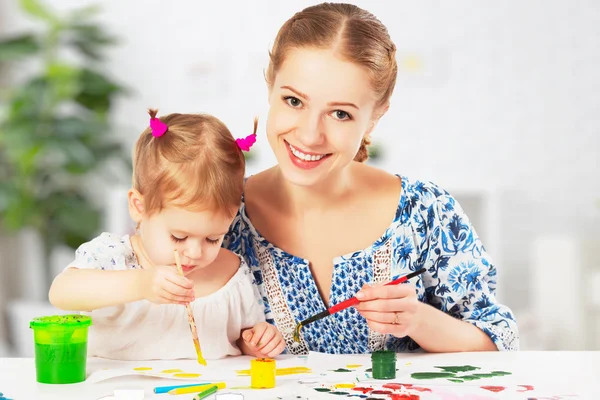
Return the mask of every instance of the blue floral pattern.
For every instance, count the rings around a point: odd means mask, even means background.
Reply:
[[[516,321],[510,309],[495,300],[496,269],[464,212],[450,194],[433,183],[417,181],[411,182],[405,177],[399,177],[402,181],[402,193],[394,221],[371,247],[335,258],[329,305],[336,304],[351,297],[366,283],[388,281],[424,267],[426,272],[411,281],[416,286],[418,299],[450,315],[473,324],[484,331],[494,342],[499,350],[517,350],[519,341]],[[244,200],[222,245],[243,256],[252,270],[254,279],[264,303],[267,321],[277,325],[287,342],[287,351],[296,354],[305,353],[309,350],[330,353],[367,353],[384,348],[397,351],[409,351],[419,349],[418,344],[408,337],[402,338],[371,332],[362,316],[352,307],[308,325],[302,329],[302,342],[296,344],[292,339],[293,329],[297,323],[326,309],[309,268],[309,261],[289,254],[268,242],[253,226],[246,213]]]

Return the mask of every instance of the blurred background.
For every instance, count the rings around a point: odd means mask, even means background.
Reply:
[[[375,129],[371,163],[391,172],[436,182],[458,198],[499,269],[498,299],[512,308],[519,322],[522,350],[600,350],[600,3],[594,0],[506,0],[501,2],[364,0],[351,2],[370,10],[386,24],[398,48],[399,77],[390,110]],[[148,122],[147,107],[157,107],[160,115],[172,112],[209,112],[223,120],[237,138],[251,133],[253,115],[260,116],[259,139],[247,166],[250,175],[276,163],[263,133],[268,107],[263,72],[268,62],[268,51],[281,24],[295,12],[318,1],[285,2],[277,0],[234,1],[0,0],[0,357],[33,356],[29,319],[57,312],[46,300],[50,282],[73,259],[75,247],[105,230],[121,234],[132,231],[126,208],[126,193],[130,183],[130,154],[133,143]]]

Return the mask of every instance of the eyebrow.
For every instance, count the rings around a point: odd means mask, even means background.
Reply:
[[[281,89],[285,89],[289,90],[293,92],[300,97],[302,97],[307,100],[310,101],[310,97],[305,94],[297,90],[290,86],[286,85],[282,86],[281,85]],[[358,110],[360,108],[359,107],[352,103],[348,102],[330,102],[326,104],[329,106],[345,106],[352,107]]]

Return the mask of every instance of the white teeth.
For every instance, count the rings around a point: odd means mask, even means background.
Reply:
[[[292,152],[296,157],[305,161],[317,161],[322,159],[326,155],[311,155],[305,154],[300,151],[294,147],[290,144],[289,145]]]

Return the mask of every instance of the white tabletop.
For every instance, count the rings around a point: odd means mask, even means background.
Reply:
[[[314,373],[309,375],[290,375],[277,378],[277,388],[266,390],[231,389],[250,385],[250,377],[237,377],[235,370],[249,368],[250,357],[238,357],[210,362],[205,370],[192,360],[129,362],[90,358],[87,365],[88,381],[76,384],[62,385],[40,384],[36,382],[34,360],[23,358],[0,358],[0,391],[8,398],[16,400],[94,400],[113,395],[115,389],[124,388],[144,389],[144,399],[171,399],[190,400],[194,395],[182,395],[154,394],[153,387],[208,381],[225,381],[229,387],[218,393],[242,393],[245,399],[297,399],[321,399],[340,400],[346,397],[316,392],[313,387],[320,385],[326,386],[336,382],[356,382],[357,378],[362,381],[358,384],[365,387],[374,382],[380,384],[386,381],[372,381],[363,371],[371,366],[370,355],[330,355],[312,353],[307,357],[282,356],[277,359],[278,367],[301,366],[310,366]],[[413,383],[423,387],[433,388],[432,392],[421,392],[421,399],[525,399],[544,396],[555,399],[600,399],[600,352],[483,352],[477,353],[433,354],[398,354],[397,377],[389,382]],[[427,380],[416,380],[411,377],[411,373],[434,371],[436,366],[453,366],[468,365],[481,367],[477,372],[508,371],[512,375],[461,383],[452,383],[445,379]],[[186,381],[134,375],[116,377],[93,383],[91,378],[113,370],[129,370],[141,366],[151,368],[157,372],[167,369],[180,369],[187,372],[202,369],[202,376],[196,381]],[[350,364],[362,364],[354,372],[346,373],[332,372],[338,368],[343,368]],[[499,393],[480,389],[485,385],[505,386],[506,390]],[[536,390],[522,393],[516,390],[520,385],[532,385]],[[477,398],[466,394],[479,389]],[[208,400],[224,398],[212,396]],[[455,397],[449,397],[449,393],[454,393]]]

